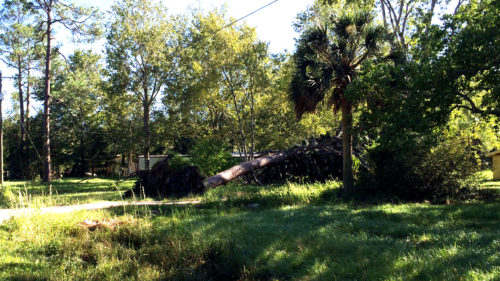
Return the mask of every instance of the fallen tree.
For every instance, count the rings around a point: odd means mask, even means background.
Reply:
[[[181,196],[191,193],[201,193],[207,188],[214,188],[235,179],[246,176],[248,181],[254,181],[265,184],[299,180],[305,182],[325,181],[331,179],[342,177],[342,140],[336,137],[332,137],[311,145],[294,147],[286,151],[268,153],[253,160],[242,163],[205,179],[200,173],[198,167],[190,166],[176,171],[169,166],[170,157],[155,165],[150,171],[139,173],[140,178],[135,187],[128,195],[141,193],[147,196],[159,197],[168,196]]]
[[[234,179],[252,172],[257,169],[265,167],[274,163],[278,163],[284,160],[290,156],[289,153],[284,152],[280,153],[276,153],[263,156],[258,158],[232,167],[222,172],[208,178],[204,180],[204,186],[207,188],[213,188],[225,184],[230,181]]]

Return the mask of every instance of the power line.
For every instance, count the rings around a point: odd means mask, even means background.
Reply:
[[[33,147],[36,152],[37,156],[38,156],[39,160],[43,162],[43,159],[42,159],[40,154],[30,136],[30,135],[26,129],[23,123],[21,121],[21,125],[31,143]]]
[[[263,9],[268,7],[277,2],[279,0],[275,0],[261,7],[246,15],[230,23],[215,31],[214,34],[215,34],[224,29],[231,26],[236,23],[258,12]]]
[[[188,43],[186,47],[192,47],[195,43],[199,43],[198,42],[208,38],[209,37],[215,35],[219,32],[226,28],[231,26],[248,17],[266,8],[279,1],[280,0],[275,0],[247,14],[246,15],[231,22],[218,29],[213,32],[208,36],[203,37],[198,39],[199,40],[193,40],[189,45]]]

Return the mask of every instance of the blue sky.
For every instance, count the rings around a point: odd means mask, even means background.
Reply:
[[[294,38],[298,36],[292,28],[292,24],[297,14],[305,9],[315,1],[313,0],[278,0],[278,1],[244,20],[251,26],[256,27],[256,31],[260,39],[269,43],[270,51],[277,53],[285,50],[293,51],[294,45]],[[186,13],[190,7],[197,8],[208,11],[214,8],[219,8],[225,5],[230,16],[234,18],[240,18],[261,7],[273,1],[271,0],[162,0],[172,14]],[[65,55],[69,55],[77,48],[81,48],[86,49],[91,48],[98,52],[103,53],[105,40],[101,40],[91,45],[76,45],[70,42],[70,33],[60,30],[55,36],[56,40],[62,46],[61,50]],[[15,91],[11,81],[5,79],[3,82],[3,90],[6,101],[3,103],[4,110],[8,115],[12,110],[11,92]],[[89,0],[73,0],[76,5],[95,6],[104,11],[108,11],[114,1],[108,0],[95,1]],[[5,77],[13,75],[14,70],[8,69],[0,62],[0,69]]]

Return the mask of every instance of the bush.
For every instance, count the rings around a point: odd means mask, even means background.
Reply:
[[[362,176],[362,188],[370,194],[381,192],[386,195],[393,196],[406,201],[422,201],[426,200],[437,203],[465,200],[473,198],[480,183],[473,176],[478,169],[477,161],[464,149],[465,145],[458,139],[440,141],[437,145],[430,146],[425,143],[416,141],[402,145],[397,148],[381,145],[377,146],[368,153],[369,171]]]
[[[206,176],[211,176],[232,166],[234,162],[231,156],[231,152],[229,146],[221,141],[213,139],[198,140],[189,153],[192,155],[192,161],[195,165],[199,167],[202,173]]]
[[[191,159],[188,158],[174,152],[172,152],[168,154],[170,157],[168,161],[168,164],[169,168],[176,172],[179,172],[183,170],[187,167],[192,166],[194,165]]]

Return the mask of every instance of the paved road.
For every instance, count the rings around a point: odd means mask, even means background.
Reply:
[[[65,206],[59,206],[39,208],[29,208],[7,209],[0,209],[0,224],[14,216],[25,216],[42,213],[53,213],[57,214],[64,213],[69,213],[74,211],[103,209],[115,207],[126,206],[142,206],[149,205],[147,206],[170,205],[179,205],[198,204],[202,201],[196,200],[194,201],[186,201],[166,202],[152,201],[130,202],[125,202],[109,201],[77,205]]]

